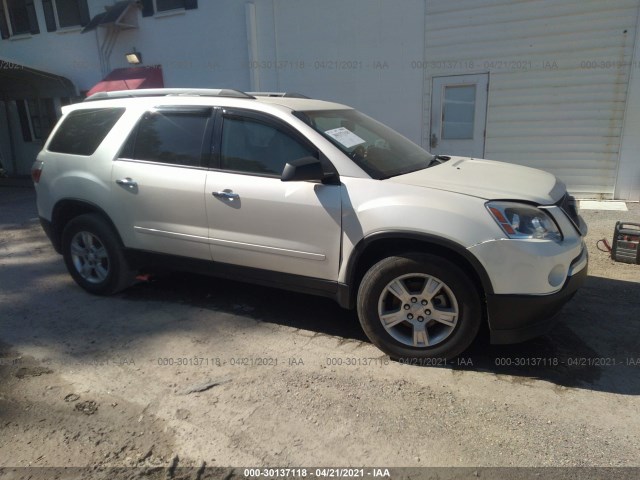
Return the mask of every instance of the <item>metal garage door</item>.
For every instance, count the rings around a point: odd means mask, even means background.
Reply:
[[[455,2],[444,0],[428,0],[425,18],[425,59],[428,63],[424,75],[425,107],[429,108],[437,92],[432,93],[433,77],[487,72],[490,76],[485,145],[485,157],[545,169],[561,177],[577,196],[611,198],[614,190],[639,1],[635,0],[587,0],[558,2],[554,0],[507,1],[503,0],[463,0]],[[430,144],[432,112],[425,112],[424,145]]]

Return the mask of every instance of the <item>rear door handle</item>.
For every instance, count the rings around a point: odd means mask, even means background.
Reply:
[[[128,177],[127,178],[119,179],[116,180],[116,184],[127,187],[134,188],[138,186],[137,182],[132,179]]]
[[[239,194],[233,192],[229,190],[226,190],[222,191],[212,192],[212,195],[217,198],[221,198],[226,199],[232,201],[239,198]]]

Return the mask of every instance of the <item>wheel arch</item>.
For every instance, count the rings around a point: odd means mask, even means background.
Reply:
[[[66,226],[72,219],[84,214],[98,214],[106,221],[115,233],[120,245],[123,244],[119,233],[109,215],[101,208],[95,204],[84,200],[69,198],[58,200],[53,209],[51,221],[51,228],[52,232],[51,239],[54,248],[58,253],[62,253],[62,235]]]
[[[486,295],[493,293],[493,286],[485,269],[475,256],[462,246],[451,240],[436,236],[414,232],[392,231],[383,231],[366,236],[355,246],[349,258],[346,271],[346,283],[349,287],[347,292],[338,299],[341,305],[348,308],[354,308],[359,287],[363,277],[368,269],[383,258],[393,255],[410,252],[421,252],[439,255],[453,262],[469,274],[484,302]]]

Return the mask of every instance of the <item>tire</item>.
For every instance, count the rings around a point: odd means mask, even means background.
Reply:
[[[112,227],[100,216],[96,214],[85,214],[72,219],[64,229],[62,237],[62,252],[66,266],[70,274],[79,286],[91,293],[99,295],[108,295],[116,293],[130,286],[133,282],[134,276],[130,269],[124,256],[120,242]]]
[[[467,274],[459,267],[447,259],[430,254],[408,253],[383,259],[372,267],[364,276],[358,291],[357,306],[358,315],[363,329],[373,344],[395,359],[450,359],[462,353],[475,339],[482,321],[482,311],[480,297],[477,289]]]

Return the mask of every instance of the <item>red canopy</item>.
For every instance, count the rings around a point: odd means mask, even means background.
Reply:
[[[104,92],[122,90],[129,90],[145,88],[160,88],[164,87],[162,68],[158,66],[150,67],[136,67],[115,69],[108,74],[104,79],[91,88],[87,94],[87,97],[99,92]]]

